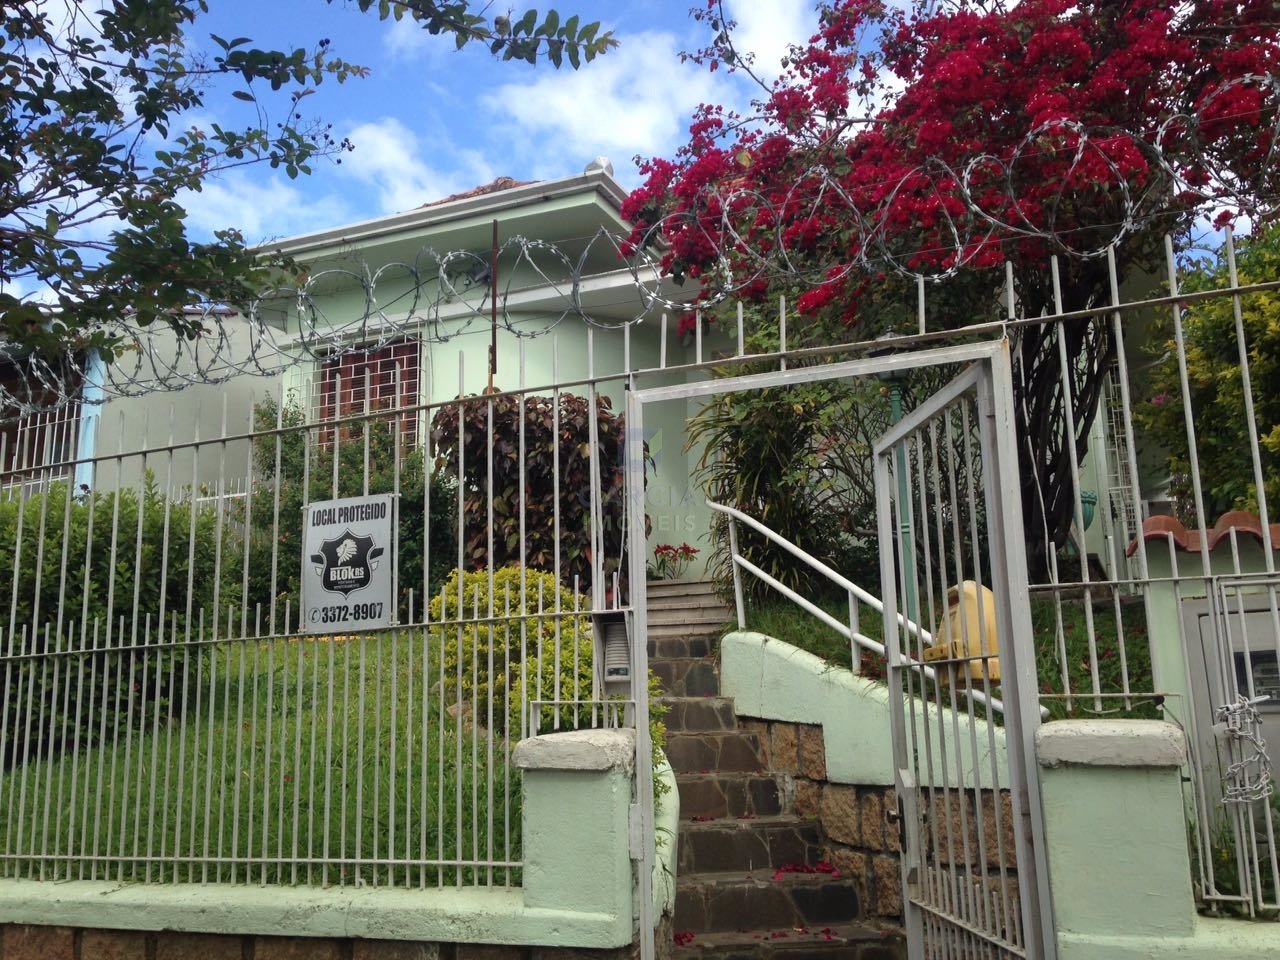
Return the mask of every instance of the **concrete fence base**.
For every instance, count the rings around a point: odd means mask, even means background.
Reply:
[[[1144,960],[1162,958],[1257,960],[1280,953],[1280,925],[1200,917],[1196,912],[1192,888],[1192,869],[1180,771],[1187,758],[1184,736],[1180,728],[1162,721],[1132,720],[1072,720],[1047,723],[1037,733],[1037,755],[1041,769],[1047,855],[1060,960]]]
[[[79,881],[50,883],[0,879],[0,960],[355,960],[626,960],[638,954],[636,888],[630,845],[629,816],[634,790],[635,732],[628,730],[581,730],[521,741],[513,758],[523,772],[523,881],[520,887],[410,890],[399,888],[349,887],[333,888],[135,884]],[[669,924],[658,935],[659,952],[671,945]],[[659,850],[665,872],[675,870],[672,852]]]

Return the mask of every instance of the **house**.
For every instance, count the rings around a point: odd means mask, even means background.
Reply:
[[[207,337],[182,342],[167,331],[137,331],[137,342],[111,365],[91,367],[82,396],[91,401],[64,408],[57,429],[42,420],[8,443],[28,457],[81,461],[70,468],[78,484],[104,489],[138,485],[149,472],[163,488],[209,498],[240,498],[252,487],[250,441],[255,407],[267,399],[298,406],[310,421],[330,420],[372,406],[426,404],[493,389],[549,394],[553,383],[578,383],[566,392],[585,392],[587,378],[684,363],[695,348],[675,335],[679,317],[669,307],[695,293],[658,277],[651,265],[624,261],[618,247],[629,228],[618,211],[626,194],[607,160],[598,157],[581,174],[531,183],[507,177],[400,213],[280,240],[270,246],[307,267],[305,287],[272,291],[249,314],[208,315]],[[653,542],[694,540],[707,529],[706,512],[688,482],[691,454],[683,450],[686,403],[680,402],[650,418],[645,432],[655,467],[648,486]],[[624,407],[622,380],[599,385],[617,413]],[[425,439],[426,417],[412,428]],[[490,345],[496,347],[494,373],[490,376]],[[498,311],[492,310],[495,265]]]

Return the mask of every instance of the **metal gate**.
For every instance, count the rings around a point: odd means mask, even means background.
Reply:
[[[975,364],[901,420],[874,445],[875,477],[899,818],[909,955],[913,958],[1054,957],[1033,737],[1040,720],[1018,484],[1009,357],[1002,349]]]

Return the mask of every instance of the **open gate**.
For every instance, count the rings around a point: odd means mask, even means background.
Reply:
[[[1039,713],[1016,458],[1009,357],[1003,349],[976,363],[894,425],[874,446],[877,511],[903,871],[904,913],[911,959],[1054,957],[1034,742]]]
[[[898,422],[874,449],[879,533],[901,829],[904,842],[904,904],[912,959],[1000,957],[1054,958],[1033,739],[1039,718],[1014,437],[1012,383],[1007,341],[900,352],[855,360],[630,390],[627,399],[629,509],[631,516],[644,516],[643,451],[646,407],[662,402],[832,379],[874,376],[880,380],[920,368],[971,364],[954,381]],[[973,634],[994,625],[1001,671],[996,675],[996,654],[925,661],[926,654],[952,625],[961,643],[971,634],[963,619],[945,614],[947,589],[966,583],[992,606],[978,606]],[[634,635],[646,636],[645,533],[642,523],[629,526]],[[647,675],[645,643],[634,644],[634,676]],[[645,786],[638,788],[643,830],[651,829]],[[640,864],[642,912],[648,905],[647,863]],[[977,680],[954,683],[963,667]],[[642,914],[642,937],[653,927]]]

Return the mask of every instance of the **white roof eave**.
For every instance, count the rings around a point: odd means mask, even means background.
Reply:
[[[601,170],[550,181],[543,181],[458,200],[421,207],[408,211],[261,244],[258,249],[295,256],[336,246],[347,245],[403,231],[441,224],[495,212],[516,209],[593,189],[610,206],[619,209],[627,193],[613,177]]]

